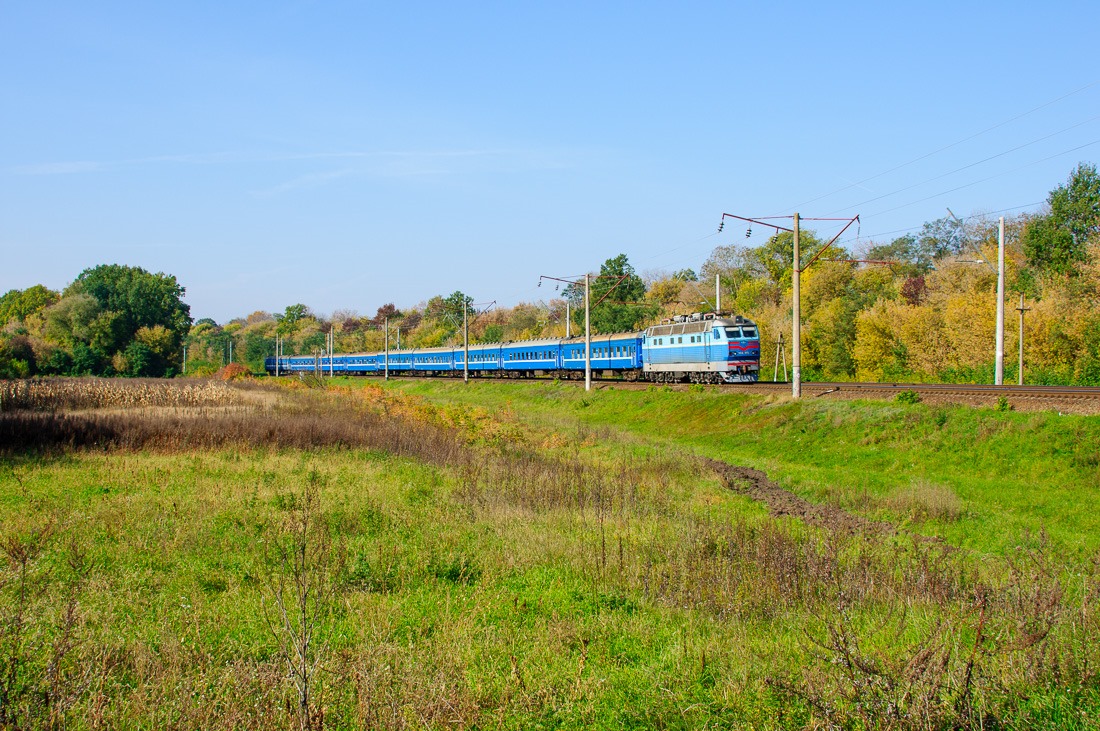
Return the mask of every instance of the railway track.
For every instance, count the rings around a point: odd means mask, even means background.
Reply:
[[[1049,410],[1064,413],[1095,415],[1100,414],[1100,388],[1071,386],[956,384],[859,383],[851,382],[804,382],[802,386],[803,398],[876,399],[893,399],[902,391],[915,391],[925,403],[955,403],[983,407],[997,406],[1002,396],[1011,408],[1022,411]],[[791,382],[765,382],[710,385],[688,384],[656,384],[644,381],[629,381],[617,379],[593,379],[593,389],[646,390],[656,388],[679,391],[703,388],[708,389],[716,388],[732,392],[784,395],[791,394]],[[506,379],[471,377],[471,381],[490,380],[496,382],[545,382],[553,379],[546,377]],[[567,379],[558,382],[583,387],[583,380]]]
[[[896,394],[903,391],[913,391],[919,394],[953,396],[1044,398],[1068,398],[1100,401],[1100,387],[1031,385],[945,384],[883,383],[859,382],[802,382],[803,396],[818,397],[834,394],[855,395]],[[654,387],[684,390],[694,387],[750,392],[791,393],[791,382],[726,383],[714,385],[690,384],[657,384],[646,381],[628,381],[624,379],[593,379],[594,388],[650,389]],[[471,381],[514,382],[544,382],[553,380],[549,377],[498,378],[494,377],[471,376]],[[566,379],[559,383],[583,386],[583,379]],[[410,378],[406,375],[391,374],[391,378]]]
[[[1100,387],[1024,385],[952,384],[859,383],[853,382],[810,382],[801,384],[804,395],[821,396],[837,392],[860,393],[898,393],[904,391],[913,391],[919,394],[1028,397],[1033,398],[1067,398],[1100,399]],[[790,382],[761,382],[753,384],[723,384],[721,388],[791,392]]]

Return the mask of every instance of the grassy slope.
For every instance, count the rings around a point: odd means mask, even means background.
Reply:
[[[1073,550],[1095,550],[1100,544],[1100,417],[1060,416],[1052,412],[1020,414],[962,407],[904,405],[885,402],[774,399],[714,392],[674,392],[656,388],[644,392],[606,389],[588,393],[570,384],[473,383],[468,387],[450,381],[393,381],[390,387],[437,402],[460,402],[502,411],[519,420],[565,428],[605,426],[644,439],[763,469],[783,486],[811,500],[831,502],[845,508],[898,523],[912,523],[909,516],[892,508],[890,498],[924,481],[947,487],[962,499],[964,511],[959,520],[919,522],[909,527],[979,551],[1004,552],[1025,534],[1046,530],[1057,543]]]

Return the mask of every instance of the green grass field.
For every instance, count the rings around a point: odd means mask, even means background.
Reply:
[[[950,728],[954,727],[1093,728],[1100,713],[1100,584],[1095,517],[1100,419],[865,402],[801,402],[700,392],[598,390],[551,384],[353,381],[325,391],[247,389],[237,403],[137,410],[119,418],[88,408],[47,424],[30,412],[0,412],[0,435],[34,429],[41,447],[5,451],[0,459],[0,513],[4,569],[0,590],[0,727],[131,728]],[[793,494],[899,527],[893,534],[840,532],[769,514],[766,507],[725,487],[696,455],[759,468]]]
[[[1024,535],[1045,531],[1065,550],[1095,552],[1100,540],[1100,417],[1061,416],[1054,412],[1016,413],[966,407],[909,405],[887,402],[778,399],[708,391],[674,392],[656,386],[645,392],[605,389],[587,393],[571,384],[458,383],[432,380],[392,381],[390,387],[434,402],[467,404],[508,414],[509,418],[546,428],[607,428],[636,440],[760,468],[798,495],[896,523],[976,551],[1004,552]],[[918,495],[951,492],[959,499],[948,520],[922,520],[924,510],[906,510],[914,493]]]

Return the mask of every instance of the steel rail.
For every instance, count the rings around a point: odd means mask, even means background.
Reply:
[[[804,382],[804,388],[811,392],[824,392],[817,395],[840,392],[897,392],[909,390],[919,393],[965,395],[1002,395],[1011,396],[1100,398],[1100,387],[1035,385],[945,384],[884,383],[866,382]],[[716,386],[720,388],[768,391],[790,389],[790,383],[766,381],[751,383],[696,384],[686,383],[665,384],[642,380],[630,381],[620,377],[594,379],[603,384],[623,384],[641,386],[678,386],[683,387],[695,385]],[[581,383],[582,380],[559,378],[550,375],[531,377],[515,377],[505,374],[477,374],[471,371],[472,380],[496,382],[543,382],[557,380],[562,383]],[[430,375],[410,375],[407,371],[391,372],[391,377],[401,377],[426,380],[446,380],[451,377],[451,373],[441,372]],[[368,377],[375,374],[361,374]]]
[[[864,392],[898,392],[908,390],[920,393],[1033,396],[1076,396],[1092,398],[1100,398],[1100,387],[1036,385],[1007,385],[999,386],[987,384],[921,384],[899,383],[845,382],[804,382],[804,387],[812,391],[826,390],[831,393],[847,391]],[[758,382],[754,384],[721,384],[727,387],[761,388],[762,390],[779,389],[786,390],[790,385],[785,382]]]

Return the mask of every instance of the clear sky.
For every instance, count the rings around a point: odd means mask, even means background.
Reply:
[[[891,238],[951,210],[960,215],[1034,207],[1082,161],[1100,160],[1100,69],[1092,37],[1100,23],[1100,2],[899,3],[621,2],[27,2],[0,1],[0,292],[41,283],[60,289],[87,267],[116,262],[174,274],[186,288],[193,316],[226,319],[303,302],[321,314],[348,308],[367,315],[390,300],[402,308],[459,288],[480,302],[534,301],[554,293],[536,286],[539,274],[576,276],[623,252],[639,272],[698,267],[717,244],[746,243],[744,226],[715,233],[722,212],[746,215],[861,216],[860,241]]]

